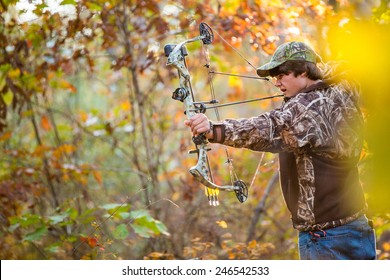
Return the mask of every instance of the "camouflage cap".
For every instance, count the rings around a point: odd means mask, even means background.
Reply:
[[[321,60],[321,59],[309,46],[302,42],[297,42],[293,41],[293,42],[284,43],[277,48],[271,59],[271,61],[257,68],[257,74],[261,77],[265,77],[270,75],[268,71],[282,64],[287,61],[297,60],[301,60],[310,62],[315,63]]]

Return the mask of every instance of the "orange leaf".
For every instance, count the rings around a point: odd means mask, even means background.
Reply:
[[[256,240],[252,240],[250,243],[249,241],[248,248],[252,249],[256,247],[257,245],[257,244]]]
[[[89,237],[88,240],[88,245],[93,248],[97,246],[98,241],[97,238],[93,237]]]
[[[47,116],[42,116],[41,121],[41,125],[44,130],[49,131],[50,131],[52,127],[51,126],[50,122]]]
[[[89,117],[87,113],[83,112],[81,112],[80,111],[79,116],[82,122],[86,122],[87,121]]]
[[[97,181],[101,186],[103,182],[102,177],[100,172],[95,170],[94,172],[93,170],[93,175],[96,181]]]
[[[1,135],[0,136],[0,141],[4,141],[9,139],[10,137],[11,139],[12,133],[13,132],[8,131],[6,132]]]

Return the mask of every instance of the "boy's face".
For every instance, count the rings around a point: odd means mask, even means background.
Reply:
[[[290,73],[288,74],[280,74],[274,77],[275,81],[275,86],[279,88],[286,97],[292,97],[296,95],[302,90],[306,88],[309,84],[310,80],[306,77],[306,73],[301,74],[296,77],[295,78],[294,73]]]

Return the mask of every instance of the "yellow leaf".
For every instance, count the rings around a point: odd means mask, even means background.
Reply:
[[[222,228],[226,229],[228,227],[226,222],[224,221],[216,221],[217,224]]]
[[[17,67],[16,69],[13,69],[8,72],[8,76],[11,78],[15,79],[15,78],[19,77],[21,72],[20,71]]]
[[[385,251],[390,252],[390,242],[385,242],[383,245],[384,252]]]
[[[7,106],[11,105],[11,104],[13,100],[14,95],[13,94],[11,91],[9,91],[3,95],[3,99],[5,103]]]
[[[178,192],[174,192],[171,198],[173,201],[178,201],[180,198],[180,193]]]
[[[88,114],[84,112],[80,112],[79,115],[79,116],[81,120],[81,121],[85,123],[88,119],[89,118]]]
[[[60,79],[59,85],[61,88],[70,90],[73,93],[77,92],[77,91],[76,87],[75,87],[70,83],[63,79],[61,81]]]
[[[131,105],[129,101],[124,101],[126,102],[122,102],[120,105],[122,110],[125,111],[129,111],[131,107]]]
[[[225,15],[229,15],[236,14],[237,9],[240,7],[240,1],[236,0],[227,0],[223,1],[223,4],[221,8],[221,13]]]
[[[228,82],[229,87],[235,87],[242,88],[243,84],[242,79],[238,79],[235,77],[229,77]]]

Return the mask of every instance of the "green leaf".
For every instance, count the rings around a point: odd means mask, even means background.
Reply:
[[[101,207],[106,210],[111,214],[115,212],[126,212],[130,210],[130,204],[121,204],[113,203],[111,204],[106,204],[102,206]]]
[[[122,219],[126,219],[130,217],[130,213],[128,212],[123,212],[118,214]]]
[[[6,91],[8,92],[3,95],[3,99],[6,105],[8,106],[12,104],[13,98],[14,97],[12,92],[10,91]]]
[[[50,253],[59,253],[61,251],[62,247],[61,248],[61,243],[57,242],[57,243],[52,244],[44,249],[46,250],[46,251]]]
[[[78,211],[74,208],[67,208],[69,209],[65,209],[67,210],[65,211],[71,219],[75,220],[78,216]]]
[[[41,239],[47,232],[47,228],[44,226],[37,229],[33,232],[26,235],[23,239],[23,241],[35,241]]]
[[[149,216],[150,217],[143,217],[135,221],[136,224],[144,227],[147,228],[152,232],[156,234],[160,233],[159,232],[158,229],[155,224],[154,219]]]
[[[128,236],[129,232],[127,228],[126,224],[122,224],[118,226],[117,226],[114,231],[113,233],[115,238],[118,239],[123,240]]]
[[[167,227],[161,222],[157,220],[155,220],[156,226],[160,233],[161,233],[167,236],[170,236],[170,232],[169,234]]]
[[[86,5],[89,10],[97,12],[95,11],[101,11],[102,9],[102,7],[96,4],[91,2],[87,2]]]
[[[143,226],[135,224],[133,224],[130,226],[134,229],[135,233],[142,237],[147,238],[153,237],[153,232],[149,231],[151,230]]]
[[[7,63],[0,65],[0,72],[2,73],[6,73],[12,69],[12,68],[11,64],[5,64]]]
[[[134,210],[136,211],[131,211],[130,214],[131,218],[134,219],[138,219],[144,217],[148,217],[152,218],[151,217],[147,211],[145,210]]]
[[[50,216],[49,219],[50,224],[54,225],[58,223],[63,222],[67,217],[68,219],[69,215],[68,213],[63,213],[59,215]]]
[[[10,220],[10,224],[13,225],[19,223],[21,227],[27,227],[33,224],[37,224],[41,222],[42,220],[40,216],[31,214],[26,214],[21,217],[11,217]]]
[[[44,3],[36,5],[36,8],[40,10],[41,11],[46,8],[49,8],[47,7],[49,6]]]
[[[148,238],[162,234],[166,235],[170,235],[169,234],[165,225],[161,222],[153,218],[147,211],[143,210],[135,210],[137,211],[132,211],[131,210],[130,215],[134,220],[133,224],[131,224],[131,226],[137,234],[141,236],[141,237]]]
[[[64,0],[59,4],[62,5],[76,5],[76,1],[74,0]]]
[[[15,4],[19,1],[17,0],[5,0],[4,3],[6,6]]]
[[[130,205],[128,204],[117,204],[115,203],[111,204],[106,204],[100,207],[107,210],[108,214],[104,215],[107,217],[111,217],[110,216],[120,219],[124,219],[129,217],[129,215],[128,211],[130,210]]]

